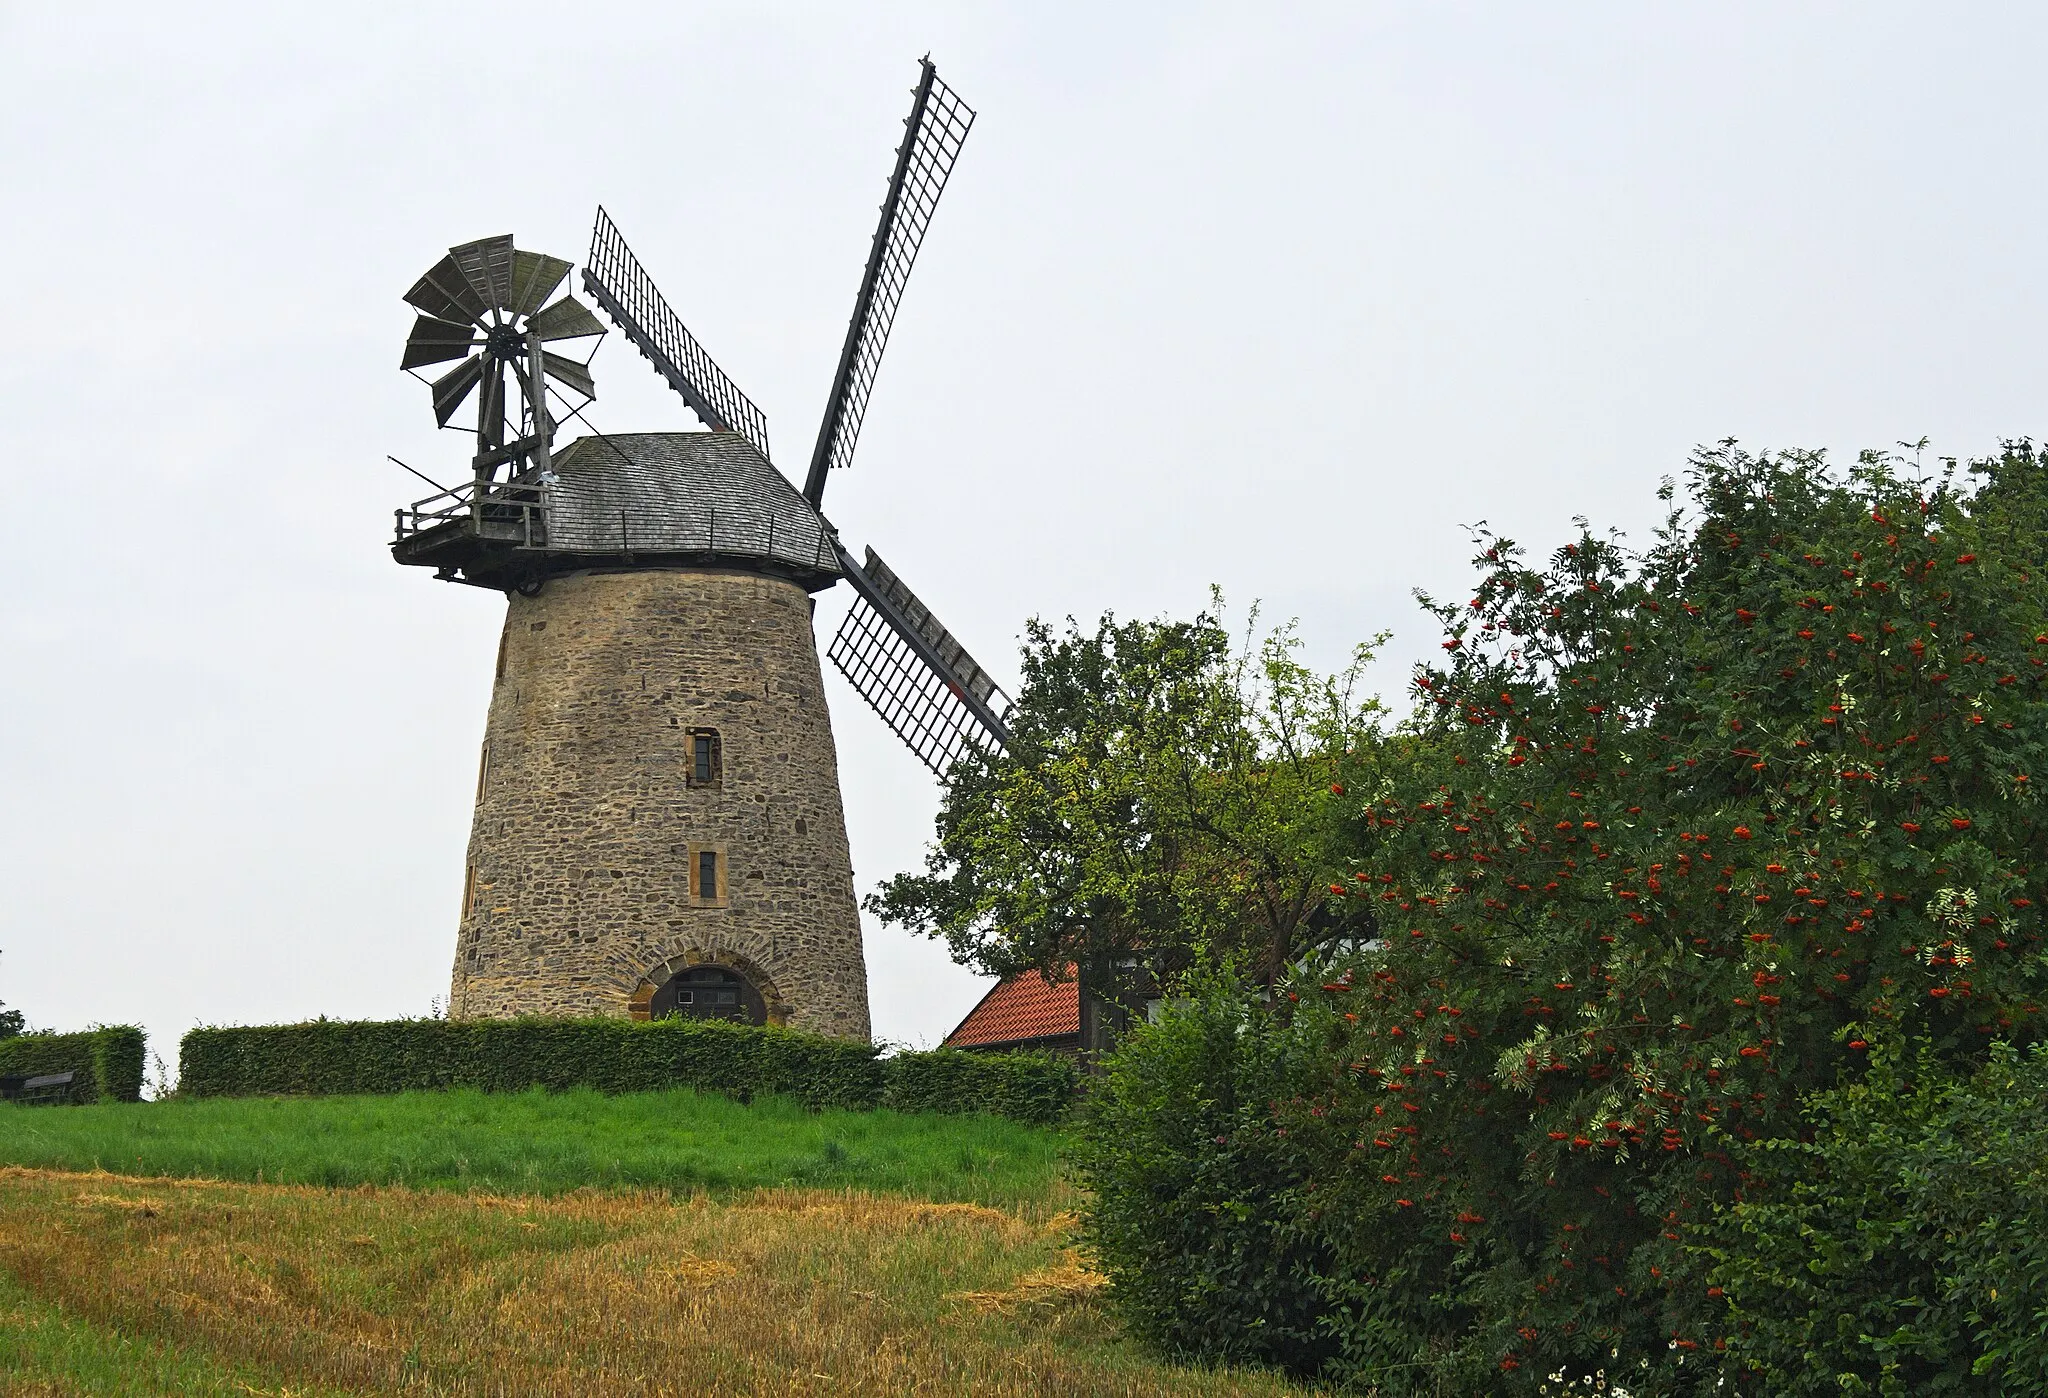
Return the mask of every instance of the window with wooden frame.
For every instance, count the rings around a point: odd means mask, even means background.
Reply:
[[[727,902],[728,871],[725,850],[721,845],[688,845],[688,878],[691,901],[700,906],[725,906]]]
[[[476,868],[474,864],[467,864],[465,874],[464,889],[462,899],[462,917],[467,918],[472,914],[476,902],[477,880]]]
[[[487,740],[481,745],[480,761],[476,792],[476,801],[480,804],[486,792],[490,770],[491,758],[490,744]]]
[[[691,787],[719,787],[722,783],[722,756],[720,734],[715,728],[693,728],[688,730],[689,744],[687,785]]]

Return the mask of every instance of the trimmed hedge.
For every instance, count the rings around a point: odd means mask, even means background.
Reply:
[[[787,1094],[815,1107],[867,1107],[880,1099],[883,1077],[873,1048],[814,1035],[714,1021],[526,1018],[510,1020],[317,1021],[295,1025],[192,1029],[182,1040],[180,1091],[194,1096],[375,1094],[465,1086],[491,1091],[588,1086],[612,1094],[685,1085],[746,1100],[761,1094]]]
[[[139,1101],[144,1074],[145,1034],[140,1027],[117,1025],[68,1034],[32,1033],[0,1039],[0,1075],[40,1075],[74,1071],[79,1075],[73,1083],[71,1101]]]
[[[932,1051],[900,1054],[883,1062],[887,1075],[883,1106],[907,1112],[981,1111],[1035,1124],[1050,1124],[1061,1119],[1076,1099],[1080,1073],[1074,1061],[1039,1053],[976,1053],[944,1048]]]
[[[381,1094],[462,1086],[491,1091],[588,1086],[610,1094],[686,1086],[746,1101],[761,1095],[787,1095],[815,1108],[872,1109],[883,1105],[911,1111],[988,1112],[1041,1123],[1057,1119],[1074,1097],[1079,1076],[1072,1065],[1034,1055],[974,1056],[951,1050],[881,1059],[875,1047],[779,1028],[674,1018],[645,1022],[613,1018],[534,1018],[505,1020],[316,1021],[294,1025],[194,1029],[182,1039],[180,1093],[197,1096]]]

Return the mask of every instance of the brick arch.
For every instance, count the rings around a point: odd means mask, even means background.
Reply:
[[[628,1016],[636,1021],[649,1019],[651,1002],[657,990],[676,974],[696,966],[711,965],[732,971],[746,979],[762,997],[768,1024],[778,1026],[787,1024],[792,1011],[787,997],[769,974],[755,961],[728,948],[691,946],[684,949],[649,968],[627,1002]]]

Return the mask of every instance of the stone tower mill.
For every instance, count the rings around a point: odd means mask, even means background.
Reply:
[[[582,286],[710,430],[584,436],[557,447],[557,424],[594,400],[589,364],[548,347],[597,342],[605,327],[571,295],[550,301],[570,266],[497,237],[453,247],[404,297],[418,314],[400,367],[456,364],[429,382],[442,427],[477,394],[472,479],[398,511],[393,557],[449,580],[501,590],[508,596],[478,771],[449,1006],[457,1018],[531,1014],[713,1017],[779,1024],[862,1040],[870,1036],[864,958],[830,721],[812,623],[812,595],[845,580],[857,594],[829,654],[859,693],[934,772],[1007,743],[1007,702],[989,677],[871,549],[857,562],[820,509],[828,470],[849,464],[884,346],[920,241],[974,116],[924,62],[803,489],[771,464],[764,416],[703,352],[600,209]]]

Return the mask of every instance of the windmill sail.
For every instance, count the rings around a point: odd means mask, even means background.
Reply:
[[[408,338],[399,368],[408,369],[465,357],[478,343],[474,327],[422,315],[416,317],[414,328]]]
[[[424,314],[445,321],[470,323],[488,327],[487,306],[465,279],[452,252],[419,279],[402,299]]]
[[[868,703],[926,765],[942,779],[971,746],[993,754],[1008,746],[1007,717],[1012,706],[993,680],[870,547],[861,567],[836,543],[843,573],[859,594],[832,641],[828,657]]]
[[[487,307],[497,311],[508,310],[515,255],[512,235],[499,235],[450,248],[450,256],[473,292]]]
[[[582,276],[584,287],[703,422],[715,430],[740,432],[767,458],[769,452],[765,416],[717,366],[671,309],[626,244],[602,206],[595,220],[590,253]]]
[[[803,491],[814,507],[820,505],[828,470],[850,465],[879,365],[918,249],[976,114],[936,77],[935,66],[926,57],[858,293]]]

